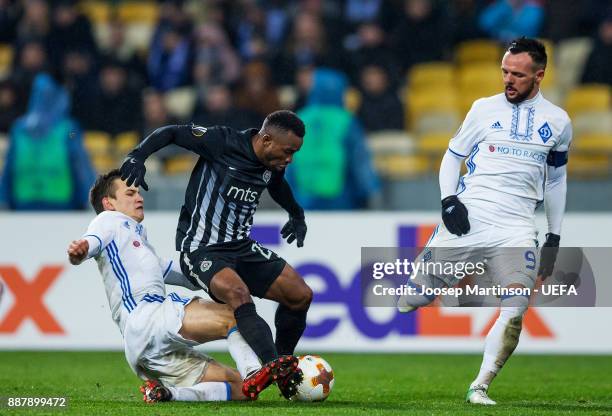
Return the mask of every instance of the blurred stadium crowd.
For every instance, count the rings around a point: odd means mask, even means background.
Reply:
[[[476,98],[502,92],[499,62],[507,40],[523,35],[544,39],[550,59],[542,88],[545,96],[568,111],[574,123],[574,142],[569,166],[570,178],[610,179],[612,150],[612,7],[608,0],[336,0],[238,0],[86,1],[0,0],[0,162],[11,162],[11,173],[64,160],[68,165],[56,178],[74,178],[73,183],[66,183],[61,206],[80,208],[93,174],[87,158],[97,172],[116,167],[125,153],[147,134],[161,125],[191,121],[204,125],[224,124],[240,129],[259,126],[266,114],[283,107],[303,112],[311,104],[313,85],[321,68],[342,98],[332,102],[355,117],[351,141],[344,150],[345,165],[360,163],[371,155],[376,176],[383,181],[407,181],[434,176],[451,136]],[[16,157],[10,141],[22,136],[58,133],[53,127],[64,122],[71,139],[64,153],[26,148],[24,157]],[[147,163],[149,171],[164,177],[189,174],[194,156],[168,149]],[[53,184],[36,183],[35,177],[18,181],[5,168],[0,201],[13,208],[52,208],[58,204],[17,204],[10,202],[16,186],[42,192]],[[378,180],[370,178],[363,193],[376,193]],[[367,207],[367,196],[345,209]],[[366,156],[349,150],[365,142]],[[19,193],[28,202],[26,190]]]

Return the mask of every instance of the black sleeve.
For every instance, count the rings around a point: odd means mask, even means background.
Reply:
[[[157,129],[145,138],[130,154],[146,158],[160,149],[172,143],[198,154],[199,155],[211,159],[220,156],[225,148],[227,129],[223,127],[213,127],[207,128],[191,124],[193,125],[171,125],[162,127]]]
[[[272,199],[288,212],[291,217],[300,218],[304,219],[304,211],[303,209],[294,198],[291,188],[282,174],[276,177],[273,177],[268,186],[268,190]]]

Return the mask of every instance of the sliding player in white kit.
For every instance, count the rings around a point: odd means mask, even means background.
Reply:
[[[141,222],[144,217],[143,200],[137,188],[123,182],[117,169],[98,178],[90,193],[91,204],[98,215],[90,224],[85,235],[79,240],[73,241],[68,248],[70,262],[76,265],[91,257],[95,258],[103,279],[112,315],[124,338],[126,358],[132,370],[147,383],[141,388],[146,402],[177,400],[182,401],[207,401],[248,400],[243,393],[243,379],[251,372],[262,368],[257,357],[237,330],[232,310],[226,306],[196,297],[183,298],[175,293],[166,294],[164,281],[188,287],[178,265],[171,261],[160,259],[147,239],[147,233]],[[237,371],[221,364],[192,347],[199,344],[227,337],[229,349],[238,367]]]
[[[451,140],[441,164],[439,181],[441,190],[443,223],[437,227],[421,256],[426,262],[436,255],[435,247],[442,247],[442,252],[461,247],[482,247],[487,270],[496,285],[510,288],[533,287],[535,283],[537,235],[534,210],[544,200],[548,226],[548,232],[540,260],[538,275],[543,279],[551,275],[558,249],[566,196],[566,172],[567,154],[572,136],[572,127],[567,113],[544,98],[538,88],[544,76],[547,58],[544,46],[536,40],[521,38],[512,42],[503,57],[501,67],[506,92],[475,101],[458,132]],[[529,300],[526,296],[501,296],[500,315],[486,337],[482,365],[479,373],[468,389],[466,401],[486,405],[496,405],[487,395],[489,385],[517,346],[523,319]],[[422,275],[417,276],[409,285],[453,286],[459,282],[454,276]],[[435,299],[422,295],[402,296],[398,301],[399,311],[408,312],[430,303]],[[466,158],[467,173],[459,179],[460,163]]]

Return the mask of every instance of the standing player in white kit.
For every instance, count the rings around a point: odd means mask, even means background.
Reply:
[[[126,358],[134,373],[147,382],[141,389],[147,402],[176,400],[181,401],[207,401],[248,400],[243,393],[243,380],[248,374],[261,368],[258,358],[238,332],[232,310],[226,306],[196,297],[183,298],[175,293],[166,294],[164,279],[169,283],[187,286],[178,266],[171,261],[160,259],[147,239],[147,233],[141,222],[144,217],[143,199],[137,187],[127,186],[117,169],[98,178],[90,193],[91,204],[98,215],[90,224],[85,235],[69,245],[68,252],[70,263],[77,265],[91,257],[95,258],[103,279],[112,315],[124,338]],[[227,337],[230,353],[236,362],[239,372],[221,364],[192,347],[199,344]]]
[[[536,263],[537,233],[535,225],[535,208],[544,200],[548,226],[544,247],[551,247],[542,251],[537,275],[544,279],[551,274],[556,259],[566,198],[566,173],[567,155],[572,136],[571,122],[566,112],[544,98],[539,90],[547,62],[545,47],[535,39],[522,38],[513,40],[505,53],[501,64],[505,93],[476,100],[456,135],[450,140],[449,147],[441,163],[439,179],[441,191],[443,225],[437,227],[420,258],[425,261],[445,261],[443,252],[462,247],[481,247],[476,261],[487,260],[487,270],[496,285],[509,288],[533,288],[536,277]],[[466,401],[486,405],[496,404],[487,394],[489,385],[517,346],[522,325],[522,319],[530,300],[525,296],[501,296],[500,315],[486,337],[482,365],[479,373],[468,389]],[[436,287],[453,286],[459,282],[455,277],[421,274],[408,284],[417,287],[422,285]],[[398,307],[402,312],[408,312],[432,302],[434,298],[421,295],[408,295],[399,298]],[[467,173],[459,179],[461,161],[466,159]],[[474,255],[474,251],[465,250],[463,254]]]

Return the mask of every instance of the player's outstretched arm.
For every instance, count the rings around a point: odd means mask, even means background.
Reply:
[[[443,158],[440,168],[439,181],[441,193],[442,219],[444,224],[448,231],[459,236],[469,233],[470,225],[468,217],[468,210],[456,195],[461,163],[463,158],[449,149]]]
[[[303,208],[298,203],[295,199],[292,191],[288,183],[284,177],[280,178],[271,182],[268,187],[270,195],[279,205],[289,213],[289,219],[282,229],[281,234],[287,241],[290,245],[295,240],[298,247],[303,246],[307,230]]]
[[[72,241],[67,250],[67,255],[68,253],[70,263],[74,265],[79,265],[87,258],[89,250],[89,242],[85,239],[76,240]]]
[[[133,185],[148,190],[148,186],[144,179],[146,173],[146,169],[144,163],[149,156],[162,148],[171,144],[175,144],[202,156],[215,158],[222,153],[225,141],[224,128],[206,128],[193,125],[172,125],[161,127],[157,129],[146,137],[141,143],[128,154],[120,169],[121,173],[121,179],[126,181],[127,186]]]

